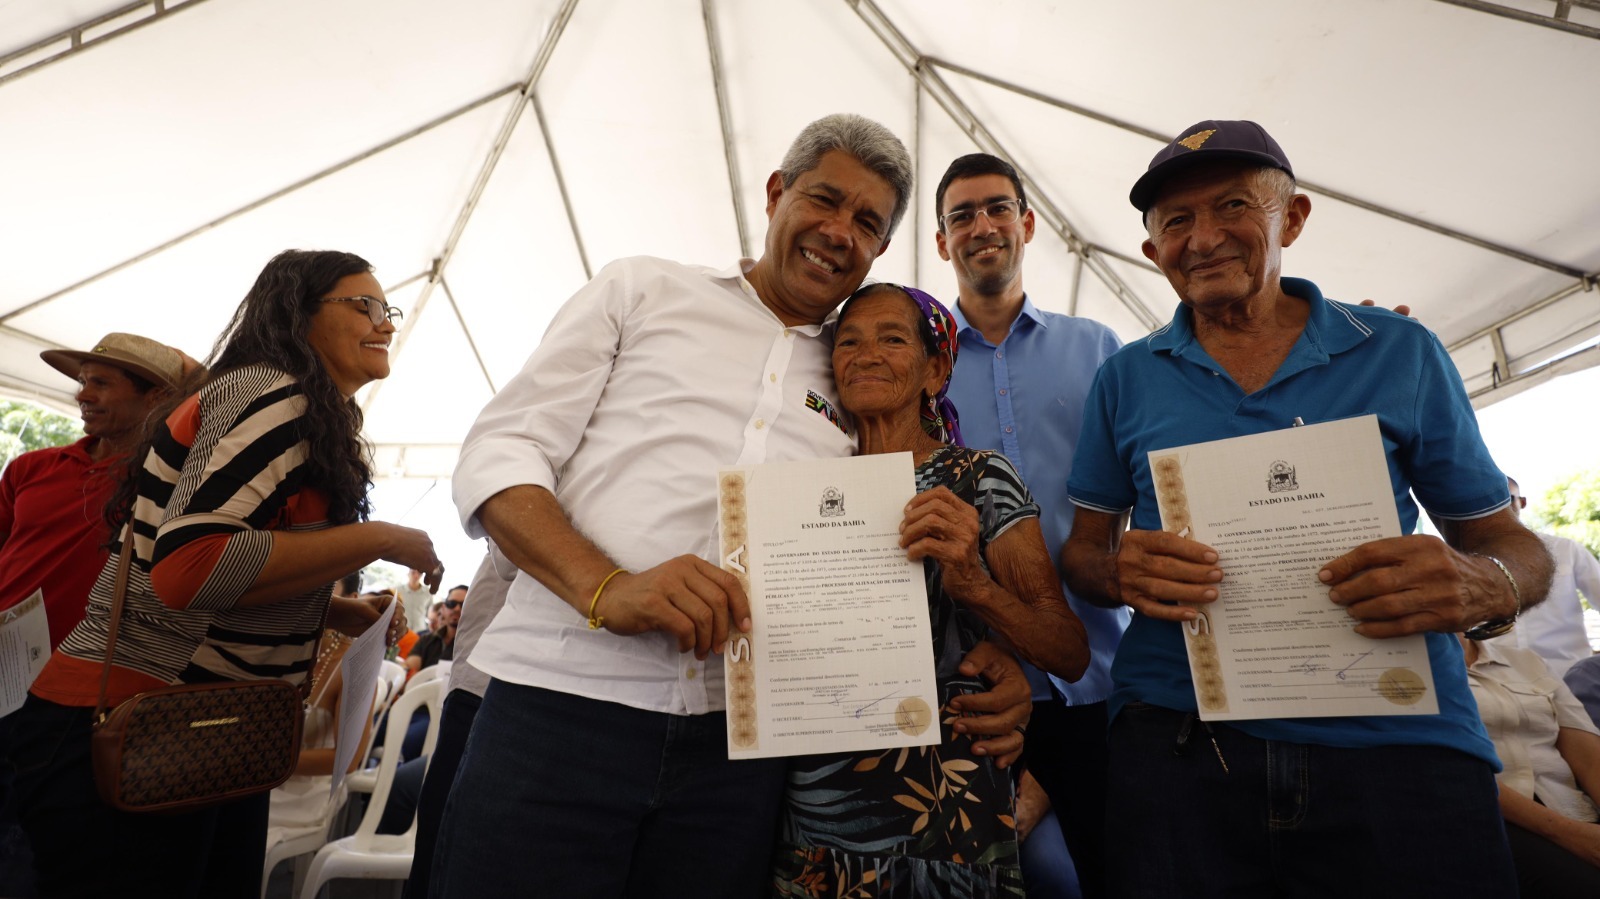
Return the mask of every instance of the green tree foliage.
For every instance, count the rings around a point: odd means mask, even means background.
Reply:
[[[1531,527],[1569,538],[1585,545],[1591,553],[1600,556],[1600,468],[1576,472],[1559,480],[1532,507],[1532,520],[1528,522]]]
[[[83,437],[78,419],[61,415],[31,403],[0,400],[0,466],[7,464],[18,455],[36,449],[66,445]]]

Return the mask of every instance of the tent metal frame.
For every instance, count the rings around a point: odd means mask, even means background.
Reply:
[[[1593,11],[1600,11],[1600,3],[1595,0],[1546,0],[1554,6],[1554,10],[1548,15],[1488,0],[1438,0],[1444,3],[1562,31],[1576,35],[1600,40],[1600,28],[1571,21],[1570,14],[1573,7]]]
[[[936,69],[872,0],[844,0],[924,89],[981,150],[1015,162],[1015,158],[954,91]],[[1083,237],[1039,183],[1023,167],[1017,166],[1018,173],[1031,197],[1030,204],[1036,214],[1062,241],[1073,254],[1083,259],[1084,263],[1145,328],[1153,331],[1161,322],[1131,287],[1100,257],[1127,258],[1110,253]]]
[[[436,286],[442,290],[492,393],[497,387],[445,275],[450,261],[525,110],[532,106],[585,276],[593,274],[573,202],[538,94],[538,83],[570,21],[578,0],[567,0],[554,17],[524,80],[498,89],[58,290],[0,315],[0,334],[51,348],[57,344],[6,322],[156,255],[514,93],[519,97],[508,111],[443,244],[428,269],[388,287],[391,292],[424,282],[390,353],[395,360],[419,320]],[[920,177],[924,97],[931,97],[978,147],[1009,159],[1006,149],[941,74],[947,72],[1164,143],[1173,137],[919,51],[873,0],[843,0],[907,70],[913,81],[913,156]],[[1452,352],[1488,338],[1494,353],[1491,384],[1472,393],[1475,405],[1486,405],[1560,374],[1600,363],[1600,346],[1581,350],[1526,371],[1514,373],[1502,330],[1521,320],[1582,293],[1594,295],[1600,275],[1469,234],[1325,186],[1301,181],[1305,189],[1356,207],[1574,279],[1571,284],[1449,346]],[[0,56],[0,87],[52,64],[201,4],[206,0],[137,0]],[[1147,261],[1086,240],[1036,180],[1019,167],[1037,214],[1075,256],[1067,311],[1077,314],[1084,269],[1094,274],[1145,328],[1155,329],[1161,322],[1107,259],[1157,272]],[[750,255],[751,243],[714,0],[701,0],[707,52],[734,217],[742,255]],[[1599,39],[1600,29],[1570,20],[1572,8],[1600,12],[1600,0],[1548,0],[1555,8],[1549,16],[1487,0],[1438,0],[1453,5]],[[71,394],[8,376],[0,386],[21,388],[66,403]],[[921,203],[912,203],[914,266],[921,263]],[[381,380],[363,397],[363,408],[370,409],[381,387]]]
[[[75,25],[16,50],[0,55],[0,72],[14,63],[34,56],[38,58],[0,76],[1,86],[115,38],[138,30],[182,11],[201,5],[205,0],[138,0]],[[134,15],[138,18],[98,34],[96,30],[122,19],[131,19]]]

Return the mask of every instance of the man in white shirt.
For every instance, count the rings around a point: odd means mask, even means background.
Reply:
[[[769,227],[762,258],[719,270],[642,257],[612,262],[567,303],[524,368],[485,408],[466,439],[452,486],[468,534],[489,537],[522,572],[474,652],[473,665],[491,676],[442,821],[430,887],[432,896],[647,896],[746,897],[763,892],[785,763],[727,760],[721,651],[730,629],[748,620],[749,605],[734,579],[707,560],[716,557],[715,476],[719,466],[850,455],[855,443],[841,426],[831,371],[831,313],[862,281],[903,215],[911,190],[911,163],[902,143],[880,125],[857,116],[834,115],[808,125],[766,184]],[[1001,753],[1010,753],[1027,692],[1025,682],[987,715],[965,721]]]
[[[1547,599],[1520,615],[1515,629],[1496,641],[1532,651],[1544,659],[1551,672],[1561,678],[1577,662],[1591,655],[1579,592],[1592,603],[1600,601],[1600,563],[1582,543],[1553,534],[1538,532],[1555,563],[1555,570]],[[1527,501],[1514,478],[1508,478],[1513,506],[1518,512],[1526,508]]]

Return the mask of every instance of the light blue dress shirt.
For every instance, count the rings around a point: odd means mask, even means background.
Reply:
[[[1112,329],[1088,319],[1040,311],[1025,297],[1022,309],[1001,345],[990,344],[966,319],[958,303],[955,309],[960,349],[948,394],[956,406],[965,442],[973,448],[998,450],[1016,465],[1041,509],[1041,528],[1053,561],[1059,562],[1060,549],[1071,529],[1075,508],[1067,496],[1067,481],[1081,430],[1084,408],[1097,368],[1122,345]],[[1127,608],[1106,609],[1078,600],[1067,590],[1068,602],[1086,626],[1091,654],[1089,668],[1075,684],[1050,677],[1069,706],[1105,701],[1111,692],[1110,664],[1131,616]],[[1048,685],[1042,673],[1027,666],[1037,699],[1048,697]]]

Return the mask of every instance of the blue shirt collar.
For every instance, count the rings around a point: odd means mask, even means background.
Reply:
[[[1018,317],[1012,323],[1007,335],[1015,330],[1017,323],[1024,318],[1030,319],[1040,327],[1048,327],[1047,321],[1028,296],[1024,293],[1024,300]],[[957,338],[971,330],[975,336],[982,340],[982,334],[972,327],[966,318],[958,300],[952,308],[952,313],[957,325]]]
[[[1350,350],[1373,333],[1349,307],[1325,299],[1316,285],[1309,280],[1285,277],[1279,282],[1285,293],[1305,300],[1310,308],[1301,343],[1307,344],[1313,351],[1325,357]],[[1169,323],[1151,334],[1147,341],[1150,352],[1164,352],[1181,356],[1184,350],[1195,341],[1192,310],[1186,305],[1180,304]]]

